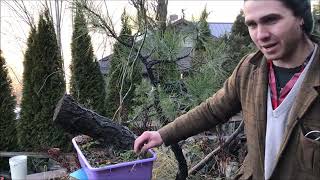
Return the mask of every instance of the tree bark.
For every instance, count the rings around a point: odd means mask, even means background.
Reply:
[[[175,180],[186,180],[186,179],[188,176],[188,168],[187,163],[181,148],[179,144],[177,143],[175,143],[170,146],[178,162],[178,172],[177,172]]]
[[[58,125],[68,132],[75,135],[84,134],[98,140],[107,146],[112,146],[119,149],[132,149],[133,145],[136,135],[132,132],[126,127],[118,124],[109,119],[98,114],[90,110],[83,107],[73,100],[70,95],[64,95],[58,103],[55,110],[53,118],[54,123]]]
[[[162,34],[165,32],[166,28],[166,22],[167,12],[168,0],[157,0],[157,7],[156,18],[159,30],[163,33]]]

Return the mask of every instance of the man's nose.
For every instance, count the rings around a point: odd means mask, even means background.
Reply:
[[[260,41],[265,41],[269,39],[270,37],[270,33],[268,29],[266,27],[262,26],[258,26],[257,29],[257,39]]]

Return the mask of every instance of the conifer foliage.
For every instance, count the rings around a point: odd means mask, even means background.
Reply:
[[[93,53],[93,49],[86,22],[84,15],[80,9],[77,9],[74,21],[74,29],[72,39],[72,57],[71,72],[70,91],[72,96],[80,103],[102,115],[105,115],[105,100],[106,96],[105,87],[105,83],[102,75],[99,68],[99,65],[95,58]]]
[[[209,25],[207,21],[208,16],[209,14],[205,8],[202,12],[200,18],[200,19],[197,25],[197,35],[195,43],[195,50],[204,50],[205,48],[205,43],[212,39],[211,35]]]
[[[255,47],[251,40],[247,26],[245,24],[245,20],[243,12],[241,10],[235,21],[232,27],[231,33],[227,41],[228,47],[227,54],[228,52],[229,61],[227,61],[224,65],[225,69],[230,73],[231,73],[239,62],[241,58],[243,58],[247,53],[255,51]]]
[[[196,24],[196,37],[194,40],[194,50],[195,48],[194,54],[194,58],[192,58],[192,68],[194,71],[198,71],[201,66],[206,63],[206,56],[205,58],[207,44],[212,42],[212,37],[210,31],[209,25],[207,21],[207,20],[209,13],[208,13],[206,8],[204,8],[202,12],[199,20]]]
[[[314,5],[313,3],[313,8],[312,13],[314,21],[313,34],[317,35],[318,37],[320,34],[320,1],[318,0]]]
[[[245,20],[243,11],[241,10],[236,19],[232,27],[231,32],[231,38],[234,38],[234,36],[238,36],[242,37],[242,41],[243,46],[247,46],[252,42],[250,36],[247,26],[245,24]]]
[[[117,41],[114,45],[113,53],[110,65],[110,70],[108,73],[109,81],[107,87],[108,87],[107,102],[107,116],[113,117],[116,112],[119,116],[116,117],[122,117],[122,120],[126,120],[129,114],[132,109],[132,101],[136,85],[140,83],[142,78],[141,73],[142,72],[141,67],[140,61],[138,60],[134,63],[135,55],[133,52],[130,56],[130,49],[123,45],[118,42]],[[131,28],[129,24],[129,18],[124,10],[124,12],[121,17],[122,27],[119,37],[121,40],[129,44],[133,41]],[[122,93],[123,98],[127,93],[127,95],[119,110],[118,109],[120,105],[120,94],[119,94],[122,85]],[[122,78],[124,80],[123,87],[122,84]],[[122,121],[118,119],[120,122]]]
[[[55,107],[56,104],[65,92],[65,85],[62,60],[58,46],[53,23],[48,10],[46,10],[40,15],[37,30],[33,29],[30,32],[27,44],[27,50],[25,54],[23,80],[23,95],[21,105],[21,118],[18,123],[18,140],[19,144],[23,150],[43,150],[52,147],[60,147],[65,149],[70,142],[64,135],[62,130],[54,126],[52,119]]]
[[[17,146],[16,128],[16,124],[15,113],[14,111],[16,103],[15,98],[12,91],[11,80],[9,79],[8,72],[6,65],[5,60],[2,56],[2,53],[0,49],[0,91],[1,89],[0,98],[0,138],[1,136],[0,143],[0,149],[5,151],[16,150]]]
[[[248,46],[252,45],[252,41],[249,33],[248,28],[245,24],[245,19],[243,11],[241,10],[233,24],[231,31],[231,33],[229,37],[229,41],[228,41],[230,48],[230,53],[239,52],[238,58],[242,58],[248,51]]]

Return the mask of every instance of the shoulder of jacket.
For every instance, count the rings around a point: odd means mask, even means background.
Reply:
[[[242,58],[241,62],[242,61],[241,65],[242,64],[255,64],[255,62],[260,60],[263,56],[264,55],[260,52],[262,51],[258,51],[248,54]]]
[[[238,71],[237,74],[241,73],[242,71],[250,69],[250,67],[256,66],[255,65],[260,58],[261,60],[261,53],[260,51],[256,51],[256,52],[245,55],[240,61],[238,65],[237,70]]]

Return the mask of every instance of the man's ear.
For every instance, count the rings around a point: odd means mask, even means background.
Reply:
[[[301,16],[300,19],[299,17],[300,21],[299,25],[302,27],[304,24],[304,20]]]

